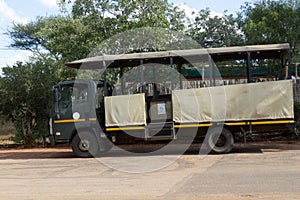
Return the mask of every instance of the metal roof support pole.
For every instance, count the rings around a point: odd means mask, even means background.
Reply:
[[[145,93],[145,87],[144,72],[144,64],[143,59],[140,59],[140,64],[141,68],[140,66],[141,74],[141,79],[142,89],[142,93]]]
[[[214,63],[212,59],[211,60],[212,65],[213,77],[213,86],[216,86],[216,71]]]
[[[156,67],[154,64],[152,67],[153,78],[152,82],[157,83],[156,73],[157,73]]]
[[[210,55],[208,53],[208,58],[209,70],[210,84],[210,86],[215,86],[215,80],[213,80],[214,78],[214,71],[213,67],[214,69],[212,59]]]
[[[300,64],[300,63],[296,63],[295,66],[295,76],[297,80],[298,78],[298,67]]]
[[[124,95],[124,84],[123,73],[123,69],[124,68],[120,67],[120,74],[121,88],[121,94]]]
[[[182,63],[179,63],[178,65],[179,75],[180,85],[180,89],[183,89],[183,82],[182,77],[183,79],[182,70]]]
[[[171,75],[170,80],[171,78],[171,90],[174,90],[174,61],[173,57],[170,57],[170,61]]]
[[[288,76],[290,77],[292,73],[291,70],[292,72],[291,65],[291,51],[292,50],[288,49],[288,59],[287,57],[288,61],[287,60],[288,64],[287,62],[288,68]]]
[[[103,74],[104,78],[103,82],[104,84],[104,96],[107,96],[108,95],[107,80],[107,68],[106,63],[103,57],[103,66],[104,70]]]
[[[247,51],[247,79],[248,83],[251,83],[252,81],[252,72],[251,57],[251,52],[249,51]]]

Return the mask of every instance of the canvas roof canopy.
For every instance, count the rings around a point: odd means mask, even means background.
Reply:
[[[154,63],[169,64],[172,57],[175,64],[181,63],[182,64],[187,64],[193,62],[198,62],[206,58],[210,55],[213,61],[216,62],[227,60],[246,60],[248,57],[248,53],[250,53],[252,59],[281,59],[289,53],[290,46],[287,42],[282,44],[257,45],[245,46],[224,47],[218,48],[206,48],[200,49],[178,50],[168,51],[152,52],[136,53],[113,55],[106,55],[91,57],[67,63],[66,62],[66,66],[73,68],[98,69],[105,67],[112,68],[127,67],[131,67],[140,65],[142,59],[144,64],[149,63]]]

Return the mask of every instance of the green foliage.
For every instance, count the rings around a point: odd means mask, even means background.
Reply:
[[[294,113],[296,124],[296,126],[299,133],[300,130],[300,102],[295,101],[294,104]]]
[[[87,0],[81,0],[69,1],[61,0],[60,3],[61,8],[71,7],[71,14],[61,15],[63,16],[39,17],[36,21],[26,24],[15,24],[8,33],[12,40],[11,46],[14,47],[40,53],[46,51],[59,60],[65,62],[87,57],[92,50],[97,47],[100,43],[117,34],[129,30],[144,27],[157,27],[175,30],[181,30],[185,27],[180,22],[180,17],[184,16],[182,12],[172,9],[171,5],[165,0],[137,0],[133,1],[125,0],[120,1],[110,0],[93,1]]]
[[[299,120],[300,120],[300,102],[295,101],[294,104],[294,114],[296,119]]]
[[[163,51],[181,49],[188,49],[199,48],[199,44],[189,37],[180,32],[168,30],[163,28],[145,27],[126,31],[116,35],[104,41],[95,48],[90,54],[90,56],[93,56],[105,54],[122,54],[133,53],[146,52]]]
[[[190,24],[187,33],[198,42],[199,42],[202,47],[206,48],[219,47],[223,47],[234,46],[242,44],[243,40],[242,35],[239,29],[238,30],[238,25],[236,21],[232,15],[216,16],[212,16],[210,10],[206,9],[207,10],[201,10],[196,16],[193,23]]]
[[[240,26],[244,32],[247,44],[259,44],[282,43],[290,43],[292,52],[293,62],[299,62],[300,30],[300,4],[299,0],[280,0],[278,1],[264,0],[261,1],[257,1],[254,3],[247,3],[240,9],[242,9],[238,16]]]
[[[7,32],[13,40],[11,46],[14,47],[26,50],[29,50],[35,53],[42,54],[47,51],[51,56],[56,57],[57,60],[61,60],[65,62],[84,57],[89,53],[90,49],[93,45],[93,41],[89,41],[93,39],[90,34],[94,32],[89,26],[85,26],[80,19],[73,19],[69,17],[62,17],[58,16],[54,17],[50,17],[44,18],[41,17],[37,18],[36,22],[32,22],[28,24],[14,24],[13,28]]]
[[[51,88],[58,81],[58,77],[56,63],[51,59],[36,59],[25,63],[19,62],[13,66],[3,68],[3,76],[1,79],[1,90],[5,92],[1,94],[2,98],[0,103],[1,107],[2,115],[5,115],[12,119],[17,131],[15,138],[16,142],[21,142],[27,145],[31,145],[36,138],[47,134],[47,120],[52,98]]]
[[[39,137],[45,134],[47,129],[47,118],[49,106],[51,103],[51,86],[57,83],[58,81],[75,77],[76,71],[68,70],[63,67],[63,63],[74,60],[87,57],[94,48],[98,45],[112,36],[127,30],[143,27],[161,27],[166,29],[181,30],[185,27],[180,22],[180,17],[184,16],[183,12],[175,11],[166,0],[124,0],[120,1],[112,0],[101,0],[97,1],[83,0],[67,1],[69,0],[60,0],[59,4],[63,15],[44,17],[39,17],[34,21],[27,24],[14,24],[7,34],[11,37],[12,41],[11,46],[16,48],[33,51],[37,56],[36,59],[26,63],[17,63],[11,67],[7,67],[3,69],[3,76],[0,80],[1,100],[0,99],[1,114],[10,117],[13,121],[17,131],[16,140],[23,142],[27,144],[31,144],[34,137]],[[155,50],[160,49],[161,44],[155,43],[154,47],[150,50]],[[140,49],[137,50],[149,49],[149,45]],[[67,8],[72,8],[70,13]]]
[[[41,51],[44,47],[46,41],[41,32],[41,30],[45,25],[45,21],[41,18],[37,18],[36,22],[31,22],[27,24],[18,24],[14,23],[12,29],[7,31],[7,35],[9,35],[12,41],[11,45],[9,46],[25,50],[29,50],[32,51],[37,52]]]
[[[60,0],[61,7],[68,5],[72,7],[72,17],[77,18],[84,19],[85,22],[91,26],[106,39],[117,33],[132,29],[150,26],[152,27],[169,28],[179,30],[184,28],[179,20],[183,17],[182,12],[175,9],[169,4],[167,0],[101,0],[97,1],[83,0],[76,0],[72,2],[64,0]]]

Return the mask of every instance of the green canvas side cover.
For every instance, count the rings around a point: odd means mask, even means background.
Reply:
[[[146,125],[146,114],[145,95],[143,94],[137,94],[133,95],[125,95],[119,96],[105,97],[105,111],[106,127],[121,126],[142,125]]]
[[[180,123],[188,123],[211,122],[260,120],[271,119],[294,119],[292,80],[286,80],[284,81],[265,82],[225,86],[213,87],[196,89],[176,90],[172,91],[173,117],[173,121]]]

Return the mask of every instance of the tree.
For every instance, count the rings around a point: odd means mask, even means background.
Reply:
[[[178,10],[173,10],[171,5],[165,0],[124,0],[120,1],[112,0],[99,0],[95,1],[85,0],[79,0],[71,1],[61,0],[60,5],[64,15],[48,17],[40,17],[35,21],[28,24],[15,24],[7,33],[12,39],[12,47],[29,50],[39,53],[49,52],[51,55],[64,62],[70,61],[87,57],[92,50],[103,41],[119,33],[129,30],[144,27],[156,27],[181,30],[185,27],[180,22],[179,17],[184,15]],[[66,7],[72,7],[69,15]]]
[[[71,13],[72,17],[86,19],[87,23],[98,22],[93,25],[95,30],[99,30],[106,35],[106,39],[115,34],[128,30],[144,27],[152,27],[169,28],[173,30],[182,30],[184,27],[180,21],[184,16],[182,11],[180,11],[166,0],[96,0],[92,1],[88,0],[76,0],[74,1],[60,0],[60,4],[61,8],[65,8],[67,4],[72,7]]]
[[[0,105],[0,114],[1,118],[3,116],[2,114],[7,112],[6,110],[5,103],[6,98],[7,100],[6,96],[7,96],[4,83],[4,79],[2,78],[0,78],[0,100],[1,98]]]
[[[12,40],[11,47],[18,48],[23,50],[27,50],[38,53],[39,52],[45,47],[45,43],[46,41],[44,37],[43,38],[40,31],[45,25],[45,23],[42,18],[37,18],[36,22],[31,22],[27,24],[19,24],[15,23],[13,24],[13,28],[6,33],[11,39]]]
[[[13,120],[17,132],[15,139],[29,146],[35,141],[32,140],[47,134],[47,120],[52,98],[51,87],[57,82],[58,78],[55,62],[51,59],[36,59],[25,63],[19,62],[12,66],[3,68],[3,75],[0,80],[1,97],[0,104],[2,114]]]
[[[11,47],[28,50],[35,52],[36,58],[26,63],[19,62],[11,67],[7,67],[3,69],[3,75],[0,82],[1,96],[0,105],[2,109],[2,113],[11,118],[16,126],[18,138],[27,144],[32,144],[31,139],[38,135],[44,134],[46,130],[48,108],[51,101],[51,87],[60,80],[76,77],[74,71],[70,71],[63,67],[63,63],[74,60],[87,57],[99,44],[117,34],[129,30],[142,27],[158,27],[175,30],[182,30],[184,26],[179,22],[184,13],[177,11],[173,11],[173,7],[165,0],[123,0],[119,1],[115,0],[60,0],[60,7],[62,11],[62,15],[46,17],[39,17],[34,21],[27,24],[15,24],[7,33],[12,39]],[[160,49],[160,43],[153,42],[154,46],[153,50]],[[143,45],[141,51],[150,47]],[[71,8],[70,13],[67,8]]]
[[[275,1],[267,0],[264,0],[253,3],[247,3],[241,7],[241,11],[238,15],[239,23],[245,35],[246,43],[249,44],[259,44],[282,43],[290,43],[292,52],[292,56],[294,61],[299,61],[300,31],[300,2],[297,0],[283,0]]]
[[[193,38],[200,43],[201,46],[206,48],[219,47],[223,47],[239,45],[243,43],[243,37],[241,32],[239,29],[235,19],[234,19],[233,15],[213,16],[212,15],[209,9],[205,9],[207,10],[202,10],[197,14],[195,18],[191,24],[189,24],[187,33]]]
[[[94,31],[90,29],[90,27],[84,25],[80,19],[73,19],[69,17],[53,16],[45,18],[43,17],[38,17],[36,21],[26,24],[14,24],[13,28],[6,33],[12,38],[11,47],[32,51],[33,53],[44,56],[46,52],[51,56],[56,58],[56,60],[69,61],[82,57],[86,56],[88,54],[89,50],[93,43],[91,35]]]

